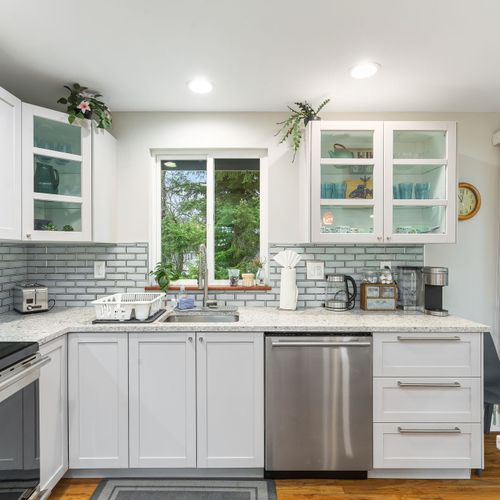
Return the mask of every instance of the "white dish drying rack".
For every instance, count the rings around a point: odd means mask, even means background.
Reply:
[[[142,321],[146,320],[158,312],[161,308],[162,304],[162,300],[166,295],[163,293],[139,292],[141,293],[118,293],[98,299],[92,302],[95,310],[97,320],[115,320],[124,321],[132,319],[135,315],[135,319]]]

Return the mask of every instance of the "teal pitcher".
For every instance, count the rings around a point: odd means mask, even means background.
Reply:
[[[39,193],[58,194],[59,178],[59,172],[50,165],[38,162],[36,164],[34,178],[34,190]]]

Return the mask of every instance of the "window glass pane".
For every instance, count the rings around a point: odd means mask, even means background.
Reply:
[[[320,226],[321,233],[335,233],[340,234],[363,233],[373,233],[373,206],[359,207],[349,207],[334,205],[322,205],[320,212],[321,217]]]
[[[36,116],[34,118],[34,143],[35,147],[78,155],[81,155],[81,129],[80,127]]]
[[[228,268],[236,268],[243,272],[257,272],[254,260],[259,257],[260,239],[260,163],[258,159],[216,159],[215,164],[215,279],[228,279]]]
[[[373,131],[335,131],[323,130],[321,133],[321,158],[330,158],[334,159],[351,158],[373,158]]]
[[[81,232],[81,203],[48,201],[44,200],[34,200],[34,230],[49,231],[74,231]]]
[[[34,155],[34,191],[38,193],[43,193],[73,196],[81,196],[81,162],[69,160],[59,159],[44,156]]]
[[[162,260],[172,265],[173,279],[184,278],[196,278],[198,274],[198,249],[201,243],[206,243],[206,190],[207,176],[205,160],[177,160],[173,161],[162,161],[161,180],[161,207],[162,213],[161,240]]]
[[[427,233],[442,234],[446,234],[446,222],[445,217],[446,211],[446,207],[442,206],[395,206],[393,210],[393,232],[399,234],[422,234]]]
[[[399,130],[394,132],[394,159],[442,159],[446,158],[446,131],[403,131]]]
[[[373,165],[331,165],[321,164],[321,199],[373,199]]]

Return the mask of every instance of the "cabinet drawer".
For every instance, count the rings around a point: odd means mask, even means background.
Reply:
[[[481,356],[482,334],[478,333],[460,333],[454,334],[428,333],[424,334],[408,333],[392,333],[388,334],[377,334],[373,336],[374,376],[440,377],[478,377],[481,373]]]
[[[374,417],[374,422],[481,422],[481,380],[477,378],[375,378],[373,383]]]
[[[390,468],[394,469],[401,468],[482,468],[481,424],[445,424],[441,423],[407,424],[380,424],[374,424],[374,469]]]

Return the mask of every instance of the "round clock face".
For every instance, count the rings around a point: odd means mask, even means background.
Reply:
[[[481,204],[481,200],[479,192],[476,187],[470,184],[466,183],[460,183],[458,191],[459,215],[459,220],[466,220],[472,218],[479,210]]]

